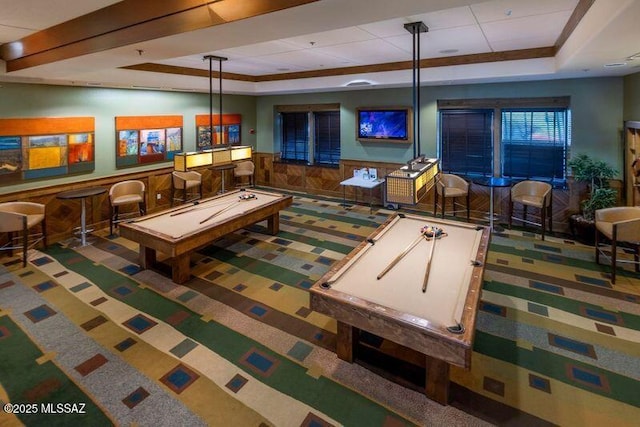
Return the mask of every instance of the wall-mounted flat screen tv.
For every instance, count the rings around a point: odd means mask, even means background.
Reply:
[[[407,107],[391,108],[374,108],[357,108],[357,139],[360,141],[373,141],[412,142],[412,118],[411,109]]]

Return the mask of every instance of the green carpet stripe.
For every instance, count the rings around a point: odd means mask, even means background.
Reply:
[[[566,280],[538,272],[520,270],[516,268],[503,265],[491,264],[487,264],[486,270],[509,274],[514,276],[545,283],[552,283],[556,286],[567,288],[615,299],[626,301],[630,301],[637,296],[629,293],[607,287],[588,284],[576,281]]]
[[[111,421],[94,402],[51,361],[39,365],[35,360],[43,355],[25,333],[7,316],[1,316],[0,321],[0,326],[5,327],[12,335],[0,341],[0,383],[5,388],[11,403],[37,403],[39,408],[40,403],[84,403],[86,414],[42,414],[40,410],[33,414],[18,415],[19,419],[27,425],[65,426],[74,425],[113,425]],[[38,395],[41,390],[46,392],[45,396]],[[29,396],[36,396],[34,400],[30,400]]]
[[[475,338],[474,351],[505,362],[533,371],[587,391],[635,406],[640,408],[640,393],[629,391],[634,390],[640,390],[640,381],[601,369],[596,366],[590,365],[534,347],[530,350],[520,347],[513,341],[495,336],[478,330]],[[607,378],[611,392],[606,392],[596,387],[592,387],[570,379],[567,374],[568,366],[575,366],[586,371],[595,373]]]
[[[599,265],[589,260],[578,259],[555,253],[550,253],[539,250],[526,249],[522,249],[509,246],[500,245],[492,242],[490,245],[490,251],[508,254],[541,261],[547,261],[544,256],[552,255],[562,260],[562,264],[565,265],[585,270],[599,272],[609,268],[605,265]],[[638,275],[626,270],[618,268],[617,272],[620,276],[631,277],[638,277]]]
[[[136,282],[86,259],[78,260],[80,255],[55,245],[45,252],[55,258],[67,268],[80,274],[97,285],[106,293],[111,294],[111,290],[125,283],[129,286],[137,288],[137,292],[131,293],[121,301],[134,308],[164,321],[178,311],[188,312],[190,316],[174,328],[210,349],[220,356],[237,365],[239,361],[251,348],[255,348],[278,360],[279,366],[271,376],[256,378],[271,387],[319,410],[347,425],[383,425],[387,416],[398,417],[398,415],[356,393],[324,377],[317,380],[306,374],[307,369],[273,352],[268,348],[214,321],[203,322],[199,315],[178,303],[167,299],[149,289],[141,289]]]
[[[253,274],[259,275],[289,286],[294,286],[308,279],[307,275],[303,274],[259,260],[246,256],[238,256],[235,252],[222,248],[210,246],[199,251],[199,253],[249,272]]]
[[[328,220],[355,225],[377,228],[380,223],[372,220],[371,218],[360,218],[355,215],[357,214],[351,211],[349,216],[342,214],[335,214],[328,212],[319,213],[315,211],[291,205],[285,212],[319,217]]]
[[[290,240],[333,251],[340,253],[347,254],[351,252],[360,242],[360,240],[355,240],[353,246],[350,246],[328,240],[323,240],[305,236],[300,234],[297,234],[280,230],[278,237],[286,240]],[[325,234],[329,235],[334,234],[328,229]],[[302,224],[297,226],[302,227]],[[364,240],[365,236],[361,239]]]
[[[581,308],[591,309],[599,311],[610,312],[605,308],[592,304],[570,299],[559,295],[551,294],[545,292],[532,289],[519,287],[496,281],[485,281],[483,289],[497,293],[517,297],[521,299],[552,307],[580,316],[584,317]],[[615,312],[622,318],[624,327],[636,330],[640,330],[640,316],[623,312]]]

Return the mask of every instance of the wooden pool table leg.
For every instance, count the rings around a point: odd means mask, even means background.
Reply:
[[[155,249],[153,249],[140,245],[139,250],[139,264],[142,269],[150,269],[156,261],[156,253]]]
[[[276,212],[276,213],[272,215],[267,218],[267,227],[269,234],[274,235],[278,234],[279,230],[279,212]]]
[[[172,281],[176,283],[180,284],[184,283],[190,279],[190,254],[186,253],[173,258],[172,269]]]
[[[449,365],[447,362],[425,355],[426,365],[426,377],[425,394],[431,399],[443,405],[448,405],[449,397]]]
[[[359,334],[359,329],[338,320],[337,325],[337,342],[336,353],[339,358],[353,364],[355,357]]]

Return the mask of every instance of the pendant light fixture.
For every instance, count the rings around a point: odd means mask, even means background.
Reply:
[[[223,141],[222,112],[222,62],[227,60],[229,58],[213,55],[207,55],[202,58],[209,61],[209,115],[210,137],[211,146],[214,147],[213,136],[214,129],[213,126],[213,61],[218,61],[219,65],[218,77],[219,87],[219,142],[221,145]]]
[[[420,58],[420,33],[424,33],[428,32],[428,27],[421,21],[418,22],[408,23],[404,25],[405,29],[412,34],[412,87],[413,109],[414,143],[413,157],[414,159],[421,155],[420,138]]]

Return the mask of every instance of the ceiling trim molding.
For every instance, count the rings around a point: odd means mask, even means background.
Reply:
[[[396,62],[357,66],[288,73],[272,74],[257,76],[222,72],[223,79],[251,82],[255,83],[310,78],[395,71],[412,69],[412,60]],[[455,56],[438,58],[422,59],[420,63],[420,68],[431,68],[449,66],[532,59],[551,57],[556,55],[556,47],[547,47],[528,49]],[[207,70],[151,63],[142,63],[119,68],[131,70],[162,73],[209,78],[209,74]],[[219,74],[215,71],[212,76],[219,79]]]
[[[170,2],[159,2],[155,0],[125,0],[120,2],[30,35],[20,40],[0,45],[0,59],[6,61],[6,70],[10,72],[93,53],[130,45],[136,43],[210,27],[314,2],[319,0],[253,0],[248,8],[244,0],[178,0]]]

